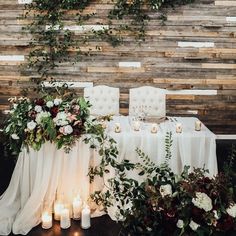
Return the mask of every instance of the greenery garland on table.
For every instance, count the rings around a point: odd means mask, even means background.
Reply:
[[[101,120],[110,120],[110,116],[91,118],[89,114],[89,108],[91,105],[83,97],[78,97],[73,93],[68,91],[66,87],[56,88],[58,87],[53,87],[48,91],[42,90],[41,95],[37,98],[32,100],[26,97],[14,98],[10,98],[11,108],[6,124],[4,128],[4,132],[7,138],[6,144],[13,153],[17,155],[24,147],[39,150],[45,142],[51,142],[55,144],[58,149],[62,148],[68,153],[78,139],[83,138],[84,142],[90,144],[90,147],[98,149],[99,154],[103,155],[104,153],[115,156],[117,152],[114,140],[105,133]]]
[[[30,44],[31,50],[28,57],[28,66],[30,70],[36,70],[37,74],[32,76],[36,78],[40,75],[39,81],[49,78],[52,70],[58,67],[61,62],[75,62],[81,60],[82,57],[90,55],[90,50],[84,51],[80,48],[92,40],[109,42],[112,46],[116,46],[123,42],[124,32],[130,36],[134,35],[138,39],[145,40],[145,28],[148,20],[150,20],[147,12],[147,8],[158,11],[164,12],[166,8],[184,4],[192,3],[195,0],[115,0],[114,7],[109,13],[107,17],[107,23],[109,27],[98,31],[91,29],[77,37],[73,31],[65,28],[65,24],[68,19],[68,13],[72,15],[77,25],[86,25],[87,21],[97,14],[93,13],[89,14],[84,13],[85,8],[95,3],[90,0],[77,1],[79,0],[59,0],[55,1],[47,0],[33,0],[32,3],[25,5],[25,12],[23,18],[27,19],[31,22],[24,28],[26,33],[30,33],[32,37]],[[97,51],[101,50],[98,44]]]

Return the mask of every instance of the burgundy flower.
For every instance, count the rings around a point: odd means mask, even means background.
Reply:
[[[195,222],[200,222],[202,220],[204,212],[205,211],[194,206],[192,208],[192,217]]]
[[[31,110],[30,112],[29,110],[28,116],[33,119],[35,119],[37,114],[37,112],[33,110]]]
[[[40,98],[41,99],[36,99],[35,102],[35,104],[41,106],[45,105],[45,103],[44,99]]]
[[[217,223],[216,227],[220,230],[223,231],[227,231],[233,228],[234,224],[234,221],[232,217],[228,215],[225,215],[227,216],[221,218]]]
[[[78,129],[73,129],[73,134],[79,136],[81,133],[82,132]]]
[[[59,110],[59,108],[54,106],[54,108],[53,106],[50,110],[50,112],[53,118],[56,117]]]

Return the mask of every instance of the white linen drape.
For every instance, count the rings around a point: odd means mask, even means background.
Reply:
[[[9,235],[12,229],[14,234],[27,234],[32,228],[40,223],[41,219],[41,213],[46,200],[48,205],[52,205],[56,195],[64,195],[64,201],[72,202],[73,196],[73,191],[79,191],[82,199],[86,200],[89,196],[90,186],[89,187],[88,171],[91,151],[88,144],[87,146],[81,139],[72,149],[70,153],[66,154],[63,150],[57,150],[55,146],[51,143],[44,144],[40,151],[34,151],[31,148],[29,154],[24,148],[19,156],[10,184],[8,188],[1,197],[0,202],[0,235]]]
[[[103,179],[98,177],[93,184],[89,183],[88,171],[90,165],[95,165],[99,163],[99,158],[97,152],[84,143],[82,137],[72,149],[70,153],[66,154],[63,150],[57,150],[54,144],[50,143],[45,143],[39,151],[29,150],[23,149],[18,158],[9,186],[5,192],[0,198],[0,235],[8,235],[12,230],[14,234],[27,234],[32,228],[40,223],[41,219],[41,213],[46,200],[48,205],[52,205],[56,195],[63,195],[64,201],[71,203],[73,199],[73,192],[79,192],[82,200],[87,200],[89,194],[95,190],[101,190],[103,187]],[[139,161],[135,149],[139,148],[147,154],[153,162],[160,164],[165,161],[165,140],[166,132],[172,131],[173,135],[172,153],[172,157],[169,162],[170,166],[175,173],[180,173],[185,165],[190,165],[191,169],[204,166],[210,171],[209,176],[217,175],[217,168],[215,135],[204,126],[201,132],[194,131],[194,123],[197,118],[178,118],[178,122],[181,122],[183,126],[183,134],[175,134],[175,123],[168,121],[160,124],[160,129],[157,134],[150,134],[150,124],[144,124],[139,132],[133,131],[130,125],[130,121],[128,117],[114,117],[113,121],[109,123],[107,131],[117,142],[119,153],[118,160],[128,159],[133,162]],[[121,122],[122,133],[114,133],[114,123]],[[112,219],[115,219],[116,208],[109,209],[109,214]],[[111,168],[111,172],[105,177],[105,182],[108,178],[114,177],[115,173]],[[98,216],[104,214],[98,209],[93,216]],[[129,172],[130,177],[139,178],[135,173]]]

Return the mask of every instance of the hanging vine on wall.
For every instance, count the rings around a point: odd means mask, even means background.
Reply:
[[[193,2],[195,0],[115,0],[113,9],[109,13],[107,17],[107,24],[110,27],[99,30],[92,29],[82,33],[79,37],[71,30],[65,26],[65,22],[72,19],[80,26],[85,25],[96,13],[85,14],[84,11],[88,6],[94,3],[92,0],[59,0],[55,1],[47,0],[33,0],[32,4],[26,4],[24,17],[32,22],[24,28],[32,35],[32,39],[30,43],[31,50],[28,57],[28,65],[29,69],[34,71],[39,79],[37,82],[50,78],[57,67],[64,62],[75,62],[90,54],[90,51],[82,51],[81,48],[90,41],[103,41],[108,43],[115,47],[122,43],[126,35],[130,37],[134,37],[139,41],[144,41],[146,26],[149,19],[148,13],[150,10],[164,12],[166,8]],[[98,52],[100,48],[98,45]]]

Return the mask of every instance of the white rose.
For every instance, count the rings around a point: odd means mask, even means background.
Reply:
[[[38,105],[36,105],[34,109],[37,113],[40,113],[42,111],[42,107]]]
[[[65,135],[66,134],[71,134],[73,131],[73,127],[72,129],[71,125],[66,125],[64,128]]]
[[[32,121],[31,121],[27,123],[27,127],[29,130],[33,130],[36,126],[36,122]]]
[[[192,220],[191,221],[189,225],[190,227],[193,231],[196,231],[200,225],[195,222]]]
[[[64,126],[69,124],[69,121],[67,119],[67,114],[64,112],[61,112],[57,113],[57,115],[53,120],[56,124],[58,126]]]
[[[18,106],[19,105],[14,103],[13,106],[13,107],[15,110]]]
[[[37,114],[36,119],[35,119],[38,124],[40,124],[42,119],[43,118],[51,116],[51,114],[50,113],[45,111],[46,112],[41,112]]]
[[[55,99],[54,100],[54,105],[58,106],[59,105],[61,104],[62,100],[62,99],[57,98]]]
[[[46,104],[47,107],[50,108],[54,106],[54,103],[52,101],[48,101]]]
[[[206,211],[207,212],[211,210],[212,210],[213,206],[212,205],[212,201],[210,197],[206,194],[202,192],[196,192],[196,198],[194,198],[192,199],[192,203],[197,207]]]
[[[160,193],[162,197],[164,197],[168,195],[172,195],[172,188],[170,184],[165,184],[167,185],[161,185],[160,188]]]
[[[228,214],[234,218],[236,217],[236,204],[235,203],[231,205],[229,205],[231,206],[227,208],[226,211]]]
[[[18,140],[19,138],[19,136],[18,135],[14,133],[14,134],[11,135],[11,138],[15,140]]]
[[[181,229],[182,228],[184,227],[184,223],[183,220],[181,220],[179,219],[176,225],[177,227]]]

